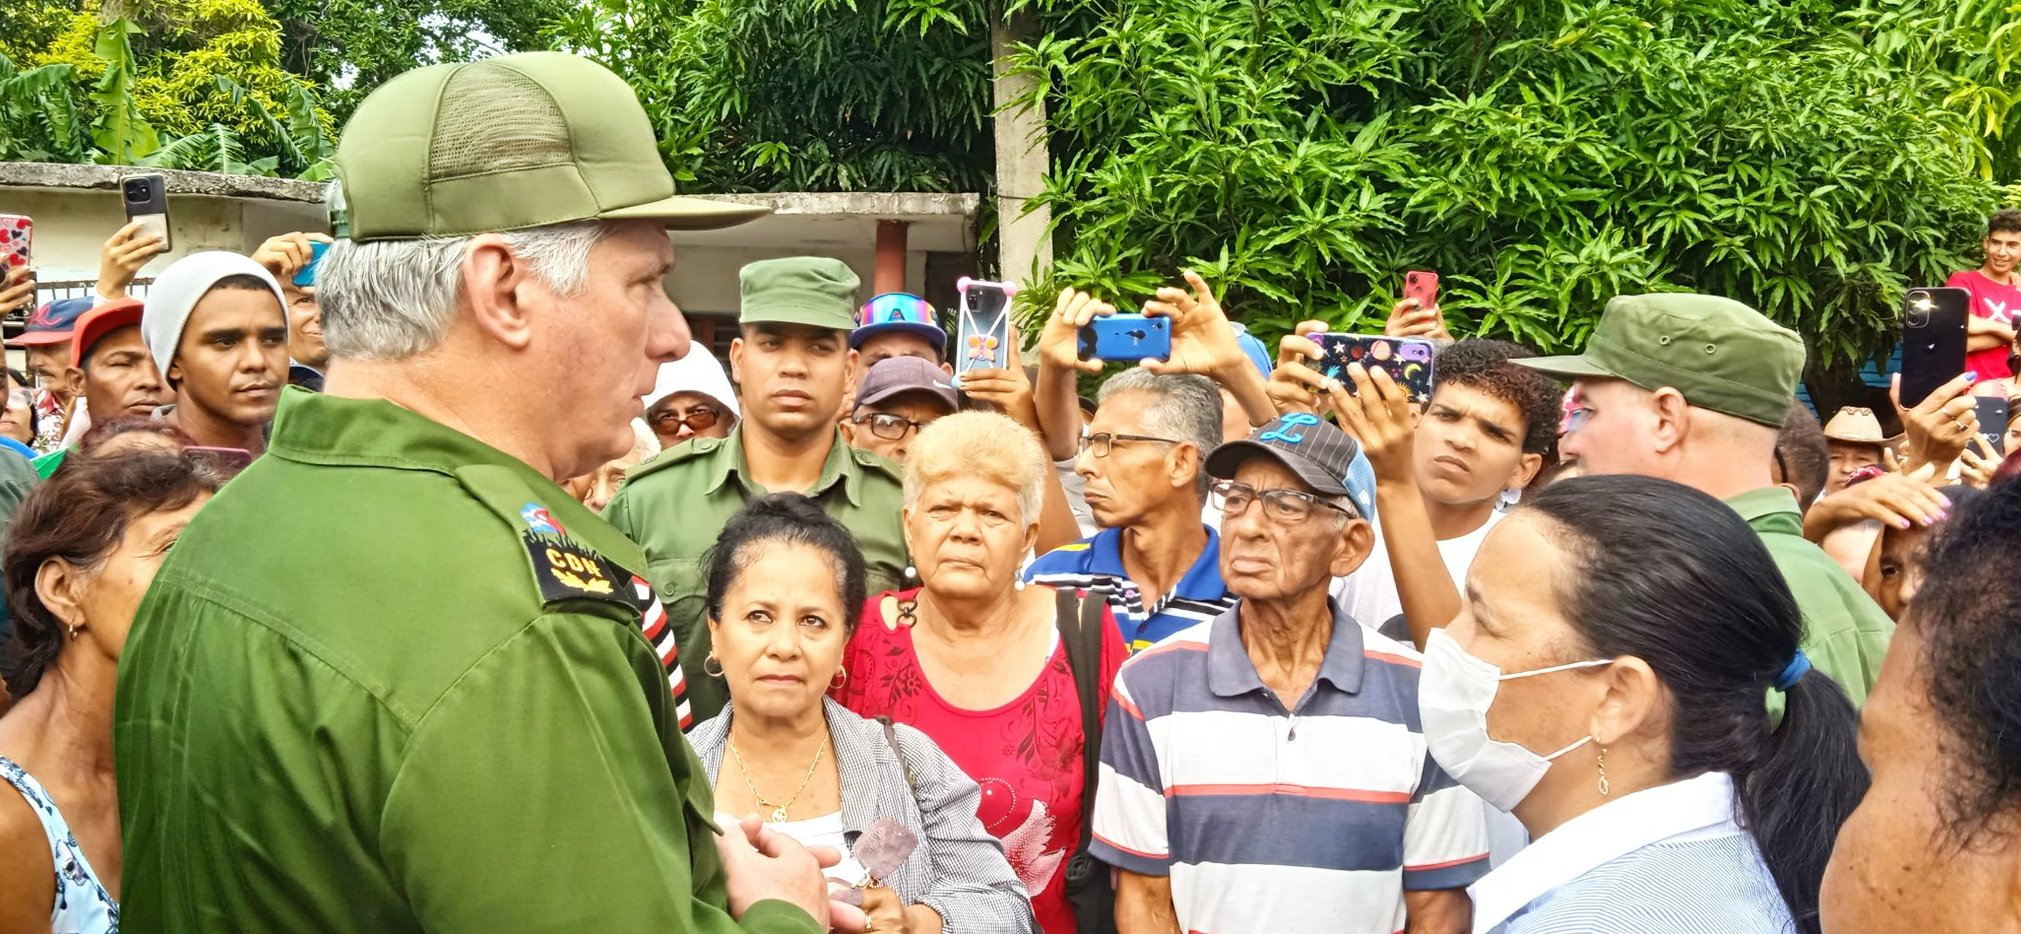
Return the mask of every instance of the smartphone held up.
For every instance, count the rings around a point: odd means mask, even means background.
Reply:
[[[1901,319],[1901,356],[1899,405],[1911,409],[1925,400],[1931,393],[1965,372],[1971,294],[1963,288],[1911,288],[1904,297]]]
[[[158,253],[167,253],[171,248],[171,240],[165,177],[158,173],[123,176],[120,181],[123,206],[129,222],[140,222],[139,237],[155,237],[160,243]]]

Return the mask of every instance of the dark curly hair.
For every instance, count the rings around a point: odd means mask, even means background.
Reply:
[[[60,559],[77,568],[96,568],[118,545],[130,522],[145,514],[182,509],[204,495],[215,493],[230,476],[204,455],[140,449],[126,454],[68,457],[63,468],[29,494],[7,528],[5,555],[0,563],[14,624],[13,635],[0,662],[0,673],[16,700],[32,691],[65,646],[65,625],[42,601],[35,584],[40,569],[49,559]]]
[[[1947,784],[1950,798],[1944,811],[1951,840],[1962,847],[2001,822],[1990,819],[2021,808],[2021,578],[2016,575],[2021,558],[2021,481],[2007,479],[1954,508],[1953,516],[1940,526],[1920,557],[1923,579],[1906,613],[1923,636],[1923,659],[1936,720],[1944,725],[1951,741],[1944,743],[1958,772]]]
[[[1435,358],[1435,386],[1452,385],[1472,387],[1516,407],[1525,420],[1522,451],[1546,456],[1553,450],[1559,425],[1562,390],[1553,379],[1535,370],[1513,364],[1508,361],[1535,356],[1527,349],[1511,342],[1486,339],[1467,339],[1446,346]]]
[[[752,500],[730,518],[704,562],[707,571],[706,608],[711,619],[720,618],[722,603],[732,582],[747,569],[752,559],[751,546],[774,540],[805,545],[827,553],[833,559],[836,587],[843,604],[845,637],[853,634],[866,599],[867,579],[866,561],[850,531],[806,496],[796,493],[772,493]]]

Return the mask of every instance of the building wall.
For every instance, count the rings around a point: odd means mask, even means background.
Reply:
[[[33,262],[41,282],[96,281],[102,244],[127,222],[117,190],[8,189],[0,200],[0,211],[33,217]],[[169,198],[172,250],[141,269],[140,278],[151,278],[183,255],[212,248],[249,252],[270,236],[291,231],[323,228],[324,216],[321,204],[173,195]]]

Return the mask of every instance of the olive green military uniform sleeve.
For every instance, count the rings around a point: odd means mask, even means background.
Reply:
[[[692,756],[677,739],[662,745],[643,685],[660,680],[656,660],[632,634],[614,630],[606,619],[560,613],[540,617],[473,667],[417,724],[388,796],[382,837],[390,876],[406,891],[422,927],[437,934],[553,931],[719,932],[739,930],[819,934],[820,928],[804,911],[781,902],[761,905],[738,924],[722,910],[721,871],[706,817],[712,795]],[[671,761],[664,748],[677,748],[686,754]]]

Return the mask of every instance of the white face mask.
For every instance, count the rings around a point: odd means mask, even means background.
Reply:
[[[1589,735],[1545,757],[1517,744],[1494,740],[1488,733],[1487,716],[1501,681],[1611,664],[1612,660],[1587,661],[1504,675],[1495,665],[1470,655],[1442,629],[1434,629],[1428,638],[1419,687],[1421,721],[1431,756],[1452,778],[1501,811],[1510,811],[1531,792],[1550,767],[1552,761],[1593,740]]]

